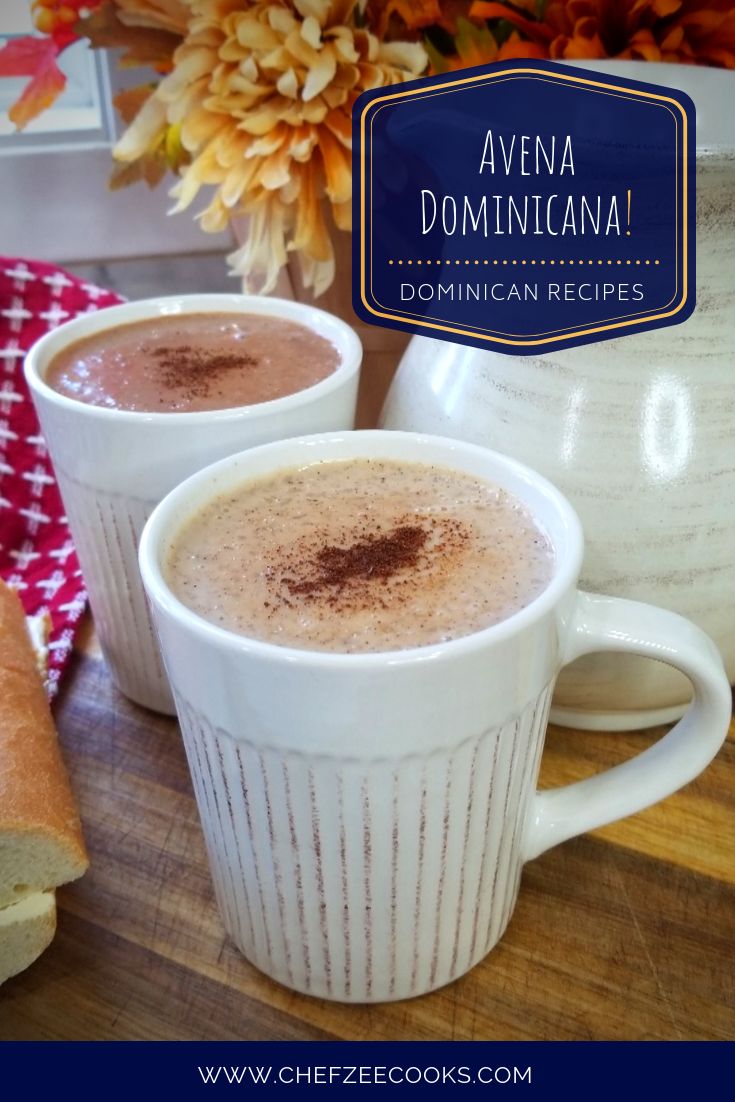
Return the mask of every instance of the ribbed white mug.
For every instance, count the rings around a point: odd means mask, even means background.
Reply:
[[[486,955],[502,935],[515,906],[523,863],[563,840],[635,812],[667,796],[697,775],[716,753],[727,733],[732,699],[720,658],[709,638],[687,620],[647,605],[579,593],[576,587],[583,549],[581,525],[564,496],[535,472],[484,448],[445,439],[397,432],[358,432],[307,437],[256,448],[199,472],[172,492],[156,509],[141,536],[140,563],[176,701],[221,913],[227,930],[248,960],[281,983],[309,994],[350,1002],[393,1000],[422,994],[462,975]],[[163,579],[162,565],[180,527],[211,498],[280,470],[349,457],[394,459],[458,469],[499,484],[526,504],[553,542],[556,566],[547,589],[528,606],[496,626],[444,643],[400,651],[350,654],[303,650],[256,641],[217,627],[180,604]],[[666,660],[691,678],[695,696],[687,714],[661,741],[632,760],[593,778],[552,791],[535,791],[552,689],[561,667],[581,654],[598,650],[628,651]]]
[[[354,331],[338,318],[314,307],[280,299],[241,295],[201,294],[138,301],[79,316],[47,334],[33,346],[26,357],[25,372],[58,482],[85,581],[101,647],[116,684],[131,700],[158,711],[173,713],[174,705],[164,672],[139,575],[136,544],[152,508],[179,482],[210,463],[242,449],[298,434],[353,427],[362,347]],[[319,383],[291,395],[258,404],[214,411],[150,413],[104,408],[83,403],[53,390],[44,379],[53,357],[76,341],[115,327],[155,317],[194,313],[257,313],[300,323],[334,343],[341,357],[337,370]]]

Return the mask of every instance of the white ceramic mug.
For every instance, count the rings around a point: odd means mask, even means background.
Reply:
[[[529,468],[476,445],[408,433],[374,431],[308,437],[257,448],[214,465],[179,485],[156,509],[142,534],[140,560],[178,710],[219,904],[226,928],[247,959],[273,978],[302,992],[343,1001],[383,1001],[419,995],[457,978],[485,956],[501,936],[514,908],[523,863],[561,841],[642,809],[678,789],[704,769],[727,736],[731,693],[716,648],[701,631],[677,615],[642,604],[579,593],[576,587],[584,546],[579,520],[562,494]],[[181,525],[213,497],[276,471],[346,457],[384,458],[440,465],[494,481],[523,501],[552,540],[556,561],[551,583],[528,607],[493,627],[444,643],[401,651],[353,654],[314,652],[256,641],[214,626],[179,603],[163,580],[161,567]],[[692,681],[695,701],[679,724],[649,750],[603,774],[556,790],[535,791],[553,685],[562,666],[582,653],[599,650],[627,651],[658,657],[682,670]]]
[[[362,347],[353,330],[338,318],[313,307],[281,299],[219,294],[202,294],[138,301],[79,316],[45,335],[27,354],[25,372],[56,475],[85,580],[102,650],[118,687],[129,698],[154,710],[173,713],[174,707],[160,657],[138,571],[137,544],[142,528],[155,505],[177,484],[199,469],[241,449],[299,434],[353,427]],[[311,387],[269,402],[214,411],[149,413],[92,406],[61,394],[46,384],[45,374],[53,357],[68,345],[111,328],[151,318],[186,313],[256,313],[303,324],[333,342],[341,356],[337,371]]]

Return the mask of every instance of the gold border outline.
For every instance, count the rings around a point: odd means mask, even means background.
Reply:
[[[686,306],[688,299],[688,226],[686,214],[688,203],[688,121],[686,112],[678,101],[669,96],[648,92],[622,85],[615,85],[578,76],[566,72],[558,73],[527,67],[521,67],[444,82],[418,90],[414,89],[387,94],[371,100],[360,114],[360,181],[361,185],[360,208],[360,298],[365,309],[376,317],[398,322],[405,325],[469,337],[490,343],[521,347],[531,347],[567,341],[576,337],[587,336],[645,324],[675,316]],[[681,209],[682,235],[682,299],[673,310],[655,312],[647,317],[636,317],[629,320],[602,324],[539,339],[511,339],[507,337],[491,336],[450,325],[444,325],[376,310],[366,299],[365,203],[366,190],[365,141],[365,125],[367,115],[379,106],[410,96],[422,98],[426,95],[456,87],[495,80],[502,77],[530,76],[592,87],[604,91],[652,100],[660,105],[671,104],[682,117],[682,156],[676,160],[682,162]],[[675,251],[678,265],[678,222],[677,218]],[[677,195],[679,190],[679,181],[676,177]],[[372,272],[372,243],[371,239],[371,268]]]

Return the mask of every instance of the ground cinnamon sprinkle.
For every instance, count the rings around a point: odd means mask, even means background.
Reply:
[[[307,565],[316,571],[316,576],[305,580],[283,579],[289,592],[307,597],[329,589],[340,589],[353,579],[389,578],[399,571],[416,565],[419,552],[428,538],[427,532],[419,526],[402,525],[396,528],[389,535],[373,535],[357,542],[349,547],[325,546],[318,551],[313,562]]]
[[[194,348],[190,345],[178,346],[153,346],[144,351],[156,361],[160,382],[167,388],[181,390],[188,400],[207,397],[222,375],[227,372],[255,366],[258,361],[249,353],[210,353],[203,349]]]

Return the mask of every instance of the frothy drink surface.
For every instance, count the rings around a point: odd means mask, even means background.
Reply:
[[[201,616],[229,630],[265,641],[306,649],[346,652],[383,651],[425,645],[469,634],[505,619],[532,601],[548,585],[553,567],[552,546],[521,503],[495,485],[450,469],[415,463],[361,459],[322,462],[249,483],[208,503],[179,533],[163,568],[167,583],[180,600]]]
[[[55,356],[46,373],[46,383],[61,393],[91,405],[135,411],[158,412],[205,411],[259,403],[300,391],[330,375],[340,363],[338,350],[327,340],[298,323],[270,316],[241,313],[195,313],[163,316],[108,329],[78,341]]]

